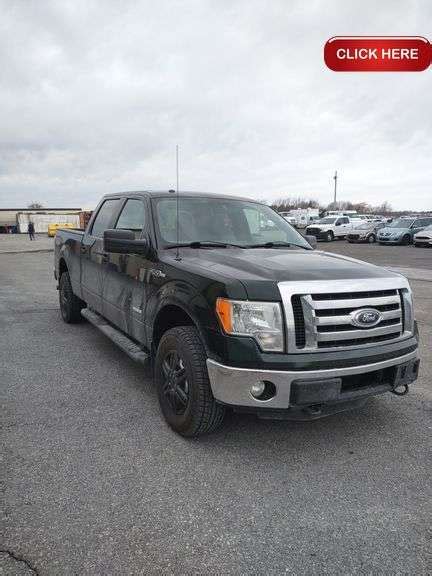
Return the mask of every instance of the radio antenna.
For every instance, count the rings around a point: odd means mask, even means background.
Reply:
[[[179,253],[179,148],[176,144],[176,245],[177,243],[175,260],[181,260]]]

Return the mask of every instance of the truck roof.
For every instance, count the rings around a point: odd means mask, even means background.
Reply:
[[[103,198],[116,197],[121,197],[133,195],[138,195],[153,197],[164,197],[175,196],[175,190],[140,190],[138,191],[129,191],[116,193],[112,193],[104,195]],[[180,191],[179,194],[182,197],[201,197],[218,198],[234,200],[239,200],[260,203],[259,201],[251,198],[209,192],[187,191]]]

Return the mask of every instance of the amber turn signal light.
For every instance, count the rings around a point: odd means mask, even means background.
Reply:
[[[222,298],[218,298],[216,302],[216,312],[219,319],[222,325],[222,326],[226,333],[231,333],[233,328],[232,315],[232,306],[230,301],[226,299]]]

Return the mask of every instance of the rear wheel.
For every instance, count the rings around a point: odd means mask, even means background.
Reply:
[[[211,432],[217,429],[222,423],[225,412],[224,407],[216,403],[211,390],[206,363],[206,352],[196,329],[192,326],[183,326],[170,329],[162,337],[158,347],[155,363],[155,375],[161,411],[170,427],[178,433],[186,437],[192,437]]]
[[[85,307],[85,303],[73,293],[69,273],[66,271],[61,274],[59,285],[59,299],[60,309],[63,320],[67,323],[76,323],[82,321],[81,309]]]
[[[370,234],[367,240],[369,244],[370,243],[375,243],[376,239],[375,235],[374,234]]]
[[[331,242],[334,240],[334,233],[332,231],[328,231],[326,234],[326,241]]]

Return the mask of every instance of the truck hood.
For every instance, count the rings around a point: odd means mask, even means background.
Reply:
[[[234,278],[241,281],[249,292],[248,288],[249,284],[262,283],[273,284],[284,281],[334,280],[339,279],[360,279],[399,276],[381,267],[354,259],[321,251],[276,248],[262,249],[242,249],[228,248],[196,249],[184,248],[179,251],[182,259],[180,266],[189,269],[194,269],[201,274],[216,277]]]
[[[307,224],[309,225],[305,228],[307,229],[311,228],[316,229],[326,229],[333,228],[334,226],[334,224]]]

